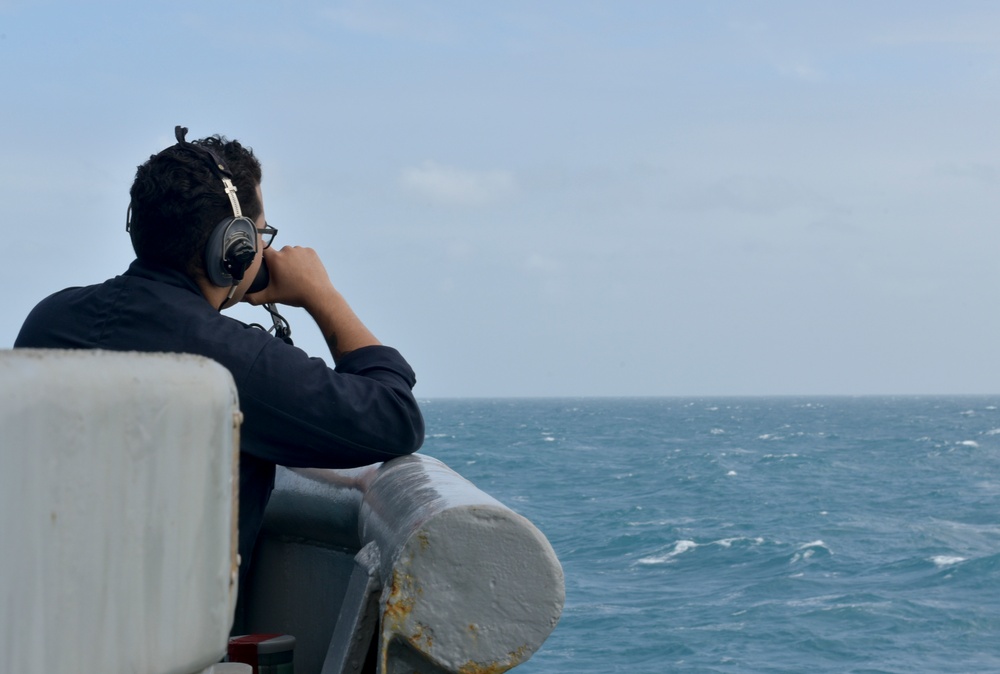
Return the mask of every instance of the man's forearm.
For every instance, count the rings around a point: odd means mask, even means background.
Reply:
[[[336,289],[331,287],[320,296],[310,300],[304,308],[316,322],[327,342],[335,362],[348,352],[367,346],[380,345],[378,340],[356,315],[342,295]]]

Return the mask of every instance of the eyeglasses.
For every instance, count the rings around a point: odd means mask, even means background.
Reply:
[[[260,235],[264,244],[263,247],[265,249],[269,248],[278,231],[277,229],[270,226],[265,221],[265,226],[261,228],[257,228],[257,231]]]

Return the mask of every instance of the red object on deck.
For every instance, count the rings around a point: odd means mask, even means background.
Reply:
[[[251,665],[254,674],[258,674],[259,660],[259,654],[264,643],[286,636],[278,633],[270,634],[254,634],[230,638],[228,648],[228,661],[233,662],[238,662]],[[265,652],[269,651],[265,645]]]

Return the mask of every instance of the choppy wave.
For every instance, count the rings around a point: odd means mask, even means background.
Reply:
[[[561,622],[542,650],[517,670],[520,674],[706,672],[1000,672],[1000,519],[1000,398],[683,399],[472,401],[436,401],[427,407],[428,437],[425,449],[533,521],[552,542],[566,573],[567,602]]]
[[[735,537],[716,540],[700,544],[692,540],[678,540],[666,552],[648,556],[636,560],[635,565],[655,565],[669,563],[682,554],[702,548],[713,546],[725,549],[731,548],[735,545],[745,544],[750,545],[760,545],[764,543],[764,538],[758,538]]]

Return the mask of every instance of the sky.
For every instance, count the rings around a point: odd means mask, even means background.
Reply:
[[[98,283],[125,270],[133,256],[123,224],[136,165],[173,142],[174,125],[189,126],[189,139],[220,133],[252,147],[263,163],[266,220],[280,230],[275,242],[316,248],[339,290],[382,342],[398,348],[418,372],[417,397],[972,394],[1000,392],[1000,228],[1000,5],[988,2],[616,1],[398,2],[60,2],[0,0],[0,210],[7,236],[0,281],[8,290],[0,347],[10,347],[26,314],[44,296],[68,286]],[[320,334],[304,312],[289,309],[294,340],[311,355],[330,358]],[[243,306],[232,314],[249,323],[267,318],[262,309]]]

